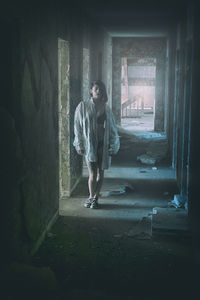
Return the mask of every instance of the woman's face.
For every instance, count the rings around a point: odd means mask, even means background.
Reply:
[[[91,95],[94,100],[98,100],[102,98],[103,96],[103,91],[99,85],[95,84],[90,91]]]

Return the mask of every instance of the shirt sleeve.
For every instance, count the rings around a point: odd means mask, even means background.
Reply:
[[[75,111],[74,122],[74,140],[73,144],[77,151],[78,150],[84,150],[83,133],[83,111],[82,106],[83,104],[84,103],[80,102]]]
[[[111,154],[115,154],[119,151],[120,145],[120,141],[116,125],[114,117],[112,112],[110,109],[110,145],[109,150]]]

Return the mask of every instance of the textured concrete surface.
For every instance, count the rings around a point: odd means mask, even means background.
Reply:
[[[61,201],[61,216],[48,234],[43,244],[33,259],[33,264],[40,266],[49,266],[55,273],[61,288],[63,299],[69,298],[73,300],[84,299],[127,299],[145,300],[162,299],[188,299],[191,290],[195,290],[197,281],[195,281],[197,268],[193,259],[191,243],[189,236],[176,235],[154,234],[152,228],[153,208],[167,210],[167,204],[174,192],[174,186],[170,180],[164,184],[146,179],[133,181],[125,193],[119,193],[119,179],[106,178],[105,183],[109,184],[110,190],[116,191],[115,195],[102,195],[99,201],[99,209],[94,210],[82,207],[86,196],[75,196]],[[105,184],[102,192],[108,191]],[[76,192],[83,192],[82,188]],[[128,182],[125,178],[124,184]]]
[[[177,191],[174,171],[170,168],[165,167],[155,170],[151,168],[142,168],[138,165],[134,167],[122,167],[114,165],[106,174],[102,190],[98,209],[84,208],[83,204],[88,195],[87,186],[87,169],[84,170],[84,176],[73,197],[63,199],[60,203],[60,217],[47,236],[43,244],[32,260],[35,266],[48,266],[53,270],[60,285],[61,299],[69,298],[73,300],[84,299],[129,300],[134,299],[138,300],[183,299],[188,299],[191,290],[194,291],[196,287],[196,275],[197,268],[193,259],[193,251],[189,235],[181,235],[176,231],[176,235],[155,234],[152,221],[154,217],[160,217],[156,224],[163,221],[166,227],[166,216],[165,212],[169,213],[167,205],[169,201]],[[171,229],[176,222],[172,223],[172,217],[169,218]],[[174,217],[176,217],[176,209],[174,209]],[[158,215],[154,215],[156,209]]]
[[[173,169],[165,167],[161,167],[155,170],[151,168],[131,167],[120,167],[115,165],[105,172],[105,177],[101,192],[101,196],[99,200],[99,207],[97,210],[85,209],[83,205],[85,200],[88,196],[87,179],[88,178],[87,167],[84,167],[83,172],[84,177],[74,193],[73,197],[63,199],[60,203],[60,214],[64,216],[71,216],[76,217],[101,219],[109,221],[110,220],[121,220],[126,222],[128,227],[122,230],[127,231],[137,225],[145,217],[148,222],[148,217],[152,216],[152,211],[153,207],[167,207],[168,201],[173,198],[173,196],[177,189],[175,179],[175,174]],[[151,226],[149,221],[148,233],[151,234]]]
[[[134,162],[131,167],[131,163],[129,163],[129,166],[126,166],[126,163],[121,162],[119,165],[113,164],[110,169],[106,170],[105,169],[104,178],[123,179],[135,180],[138,179],[150,179],[148,180],[157,179],[174,180],[175,182],[175,171],[172,167],[159,166],[155,168],[153,167],[142,166],[142,165],[138,163],[138,164]],[[87,177],[88,176],[88,172],[87,167],[84,162],[83,169],[83,177]],[[119,184],[121,184],[120,179],[118,183]],[[105,180],[103,184],[106,184]]]
[[[135,131],[140,131],[138,132],[147,131],[153,131],[154,129],[154,114],[144,114],[139,118],[122,118],[121,121],[121,126],[126,129],[128,130]]]

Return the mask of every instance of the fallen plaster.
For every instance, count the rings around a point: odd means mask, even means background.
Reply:
[[[102,190],[101,195],[105,197],[112,196],[114,196],[123,195],[134,191],[135,188],[134,187],[131,183],[127,182],[124,182],[120,187],[118,183],[112,183],[108,185],[104,185]]]
[[[155,165],[156,161],[156,158],[151,155],[147,154],[143,154],[137,157],[137,161],[139,161],[144,164],[149,165]]]

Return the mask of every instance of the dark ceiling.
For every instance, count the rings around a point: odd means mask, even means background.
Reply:
[[[80,4],[83,10],[100,25],[104,27],[109,32],[114,36],[135,35],[149,35],[147,34],[161,35],[174,28],[174,26],[182,17],[186,11],[185,8],[190,1],[182,0],[183,1],[175,0],[164,1],[152,0],[135,0],[122,0],[118,2],[110,0],[104,1],[106,0],[99,1],[85,0]]]

